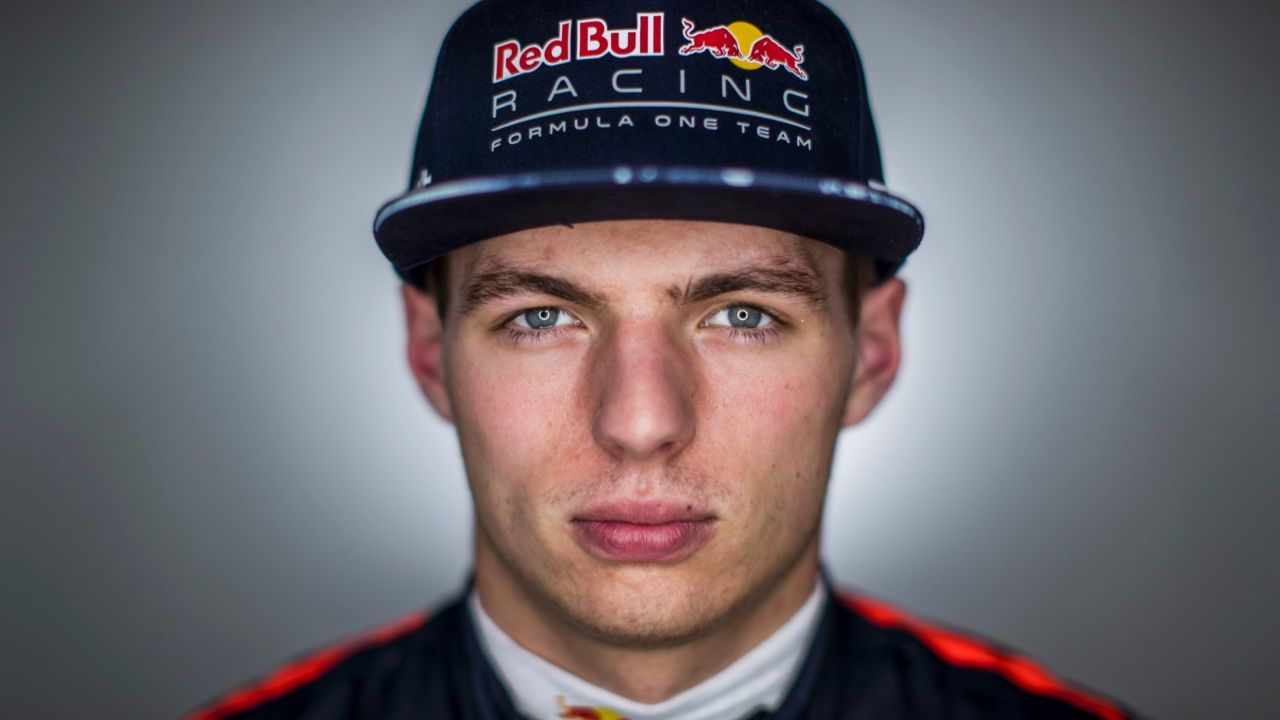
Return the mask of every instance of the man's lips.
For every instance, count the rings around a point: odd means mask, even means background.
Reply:
[[[632,563],[674,562],[690,556],[710,540],[716,519],[713,513],[689,503],[647,501],[643,502],[616,502],[593,506],[572,517],[571,526],[575,539],[584,550],[601,560]]]

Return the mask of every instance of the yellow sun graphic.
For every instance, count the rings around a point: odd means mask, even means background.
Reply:
[[[738,21],[728,25],[728,30],[735,36],[744,59],[729,57],[730,61],[735,65],[746,70],[755,70],[761,68],[762,64],[745,60],[756,40],[763,36],[763,32],[753,24],[743,21]]]

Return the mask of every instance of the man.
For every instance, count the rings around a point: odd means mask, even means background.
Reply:
[[[475,507],[475,580],[455,603],[299,662],[201,713],[198,718],[673,718],[1124,717],[1116,704],[1069,687],[1026,659],[919,621],[870,599],[835,592],[820,572],[818,530],[838,430],[865,419],[892,385],[899,363],[899,319],[906,288],[894,273],[923,237],[923,222],[915,207],[883,190],[879,151],[857,52],[840,20],[814,1],[705,3],[647,0],[518,2],[485,0],[460,17],[444,42],[420,131],[410,191],[379,211],[374,235],[403,280],[410,367],[432,407],[457,427]]]

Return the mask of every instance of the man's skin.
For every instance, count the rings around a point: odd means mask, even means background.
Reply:
[[[906,286],[896,278],[863,291],[856,324],[844,288],[844,254],[831,246],[775,230],[727,224],[677,221],[615,221],[523,231],[468,246],[449,255],[447,315],[442,324],[433,296],[405,285],[409,364],[423,391],[438,413],[456,425],[475,507],[475,583],[481,602],[493,620],[522,646],[590,682],[640,702],[660,702],[717,673],[780,627],[805,601],[817,582],[819,526],[837,432],[864,419],[890,388],[900,363],[899,319]],[[619,504],[626,509],[681,508],[694,516],[697,541],[673,558],[650,562],[619,561],[584,534],[584,527]]]

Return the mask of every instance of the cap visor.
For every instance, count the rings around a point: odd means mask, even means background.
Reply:
[[[713,221],[768,227],[822,241],[844,250],[870,256],[891,273],[918,245],[925,230],[922,215],[912,204],[885,191],[858,182],[729,168],[715,169],[669,167],[618,167],[544,172],[456,180],[418,188],[386,204],[375,217],[374,233],[378,244],[403,278],[417,285],[416,270],[437,257],[474,242],[530,228],[608,220],[635,219],[668,219]]]

